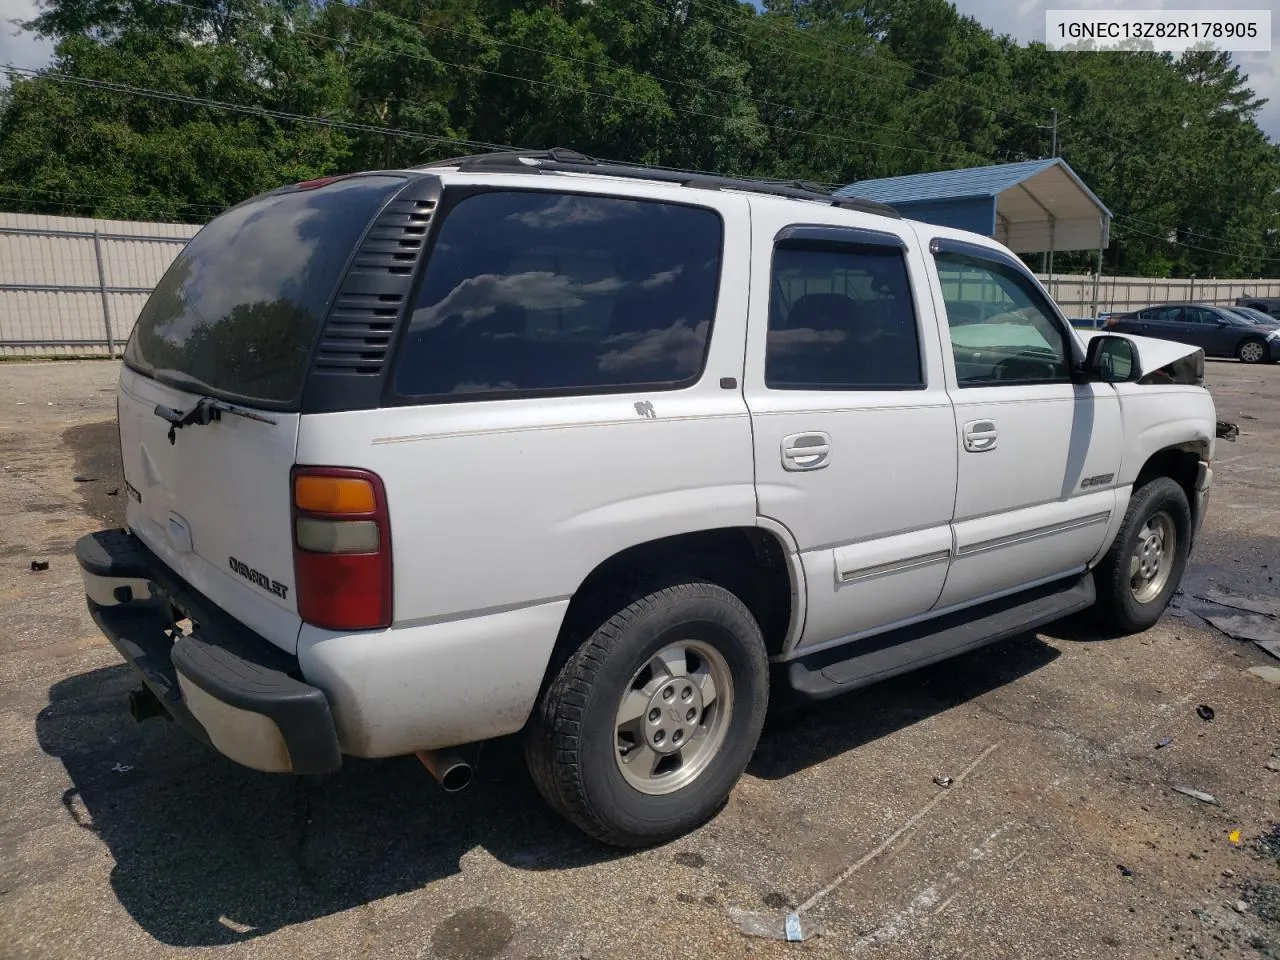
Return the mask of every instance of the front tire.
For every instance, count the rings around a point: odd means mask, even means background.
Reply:
[[[621,608],[580,646],[559,671],[544,694],[526,732],[526,761],[539,791],[554,809],[592,837],[611,845],[634,848],[670,841],[707,821],[723,806],[755,748],[767,709],[768,659],[760,627],[736,595],[713,583],[695,581],[656,587]]]
[[[1097,591],[1096,617],[1104,629],[1121,634],[1137,633],[1152,627],[1164,612],[1180,582],[1189,555],[1192,518],[1186,494],[1176,482],[1167,477],[1158,477],[1134,492],[1114,542],[1094,573]]]
[[[1238,345],[1236,353],[1238,359],[1245,363],[1261,363],[1267,361],[1268,349],[1265,341],[1254,338],[1250,338],[1243,341]]]

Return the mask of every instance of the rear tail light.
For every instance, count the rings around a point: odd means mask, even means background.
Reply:
[[[390,625],[392,618],[392,560],[389,518],[382,480],[369,471],[331,467],[295,467],[292,476],[293,527],[296,594],[300,618],[311,625],[334,630],[381,629]]]

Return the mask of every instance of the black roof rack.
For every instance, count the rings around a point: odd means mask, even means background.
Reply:
[[[472,155],[437,161],[417,168],[457,167],[460,171],[555,172],[574,172],[673,183],[692,188],[740,190],[794,199],[821,202],[830,205],[900,219],[898,211],[889,205],[855,197],[838,197],[811,183],[800,181],[765,180],[730,177],[701,172],[596,159],[565,148],[551,148],[544,150],[515,150]]]

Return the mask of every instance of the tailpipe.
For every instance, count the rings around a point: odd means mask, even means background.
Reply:
[[[453,750],[420,750],[415,755],[447,793],[459,792],[469,786],[473,778],[473,768]]]

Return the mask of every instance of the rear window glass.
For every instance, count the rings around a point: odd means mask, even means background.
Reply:
[[[124,355],[133,368],[184,389],[249,401],[289,404],[300,397],[311,349],[344,268],[366,227],[391,193],[405,182],[402,178],[380,176],[345,179],[314,189],[257,198],[220,215],[196,235],[171,265],[144,306]]]
[[[702,371],[715,307],[722,246],[720,215],[706,209],[665,203],[557,193],[500,191],[477,194],[461,200],[442,223],[398,360],[394,389],[402,397],[456,399],[527,393],[579,393],[682,386],[694,382]]]

